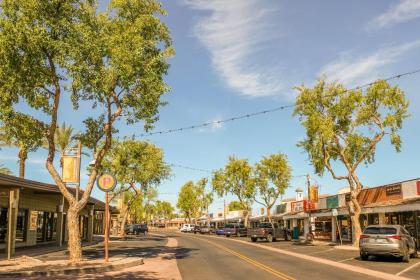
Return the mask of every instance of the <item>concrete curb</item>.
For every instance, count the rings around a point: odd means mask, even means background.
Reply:
[[[23,278],[21,277],[40,276],[44,277],[59,276],[72,275],[85,274],[100,273],[124,269],[144,264],[143,258],[140,258],[127,263],[128,262],[124,262],[116,264],[110,264],[102,266],[90,266],[79,268],[73,268],[61,270],[34,271],[5,272],[0,273],[0,278],[8,277]]]

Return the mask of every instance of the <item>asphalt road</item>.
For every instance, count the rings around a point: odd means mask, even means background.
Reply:
[[[251,279],[255,280],[272,279],[308,279],[312,280],[317,279],[337,279],[350,280],[361,279],[368,280],[377,278],[354,272],[339,269],[335,267],[269,251],[264,249],[237,243],[223,238],[216,238],[200,235],[175,233],[170,235],[178,240],[179,251],[177,254],[177,261],[180,272],[184,280],[209,279]]]

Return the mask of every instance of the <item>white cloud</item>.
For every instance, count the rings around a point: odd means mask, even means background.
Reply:
[[[207,11],[211,14],[204,16],[198,21],[195,26],[194,34],[209,51],[211,55],[213,65],[216,70],[229,87],[243,95],[254,97],[276,95],[282,87],[280,80],[280,71],[274,67],[267,66],[258,61],[258,56],[264,54],[265,48],[274,34],[278,33],[278,29],[275,30],[269,26],[269,16],[272,11],[261,6],[262,1],[254,0],[183,0],[190,7],[197,10]]]
[[[344,53],[340,55],[339,59],[328,64],[323,67],[318,74],[321,76],[325,74],[328,80],[335,80],[351,86],[355,83],[364,83],[377,78],[384,66],[386,66],[394,63],[409,51],[420,47],[420,40],[418,40],[393,47],[382,48],[371,55],[355,57],[348,53]]]
[[[368,26],[368,29],[377,29],[391,26],[396,24],[414,19],[420,17],[420,0],[403,0],[396,4],[395,4],[388,9],[384,14],[382,14],[371,21]]]

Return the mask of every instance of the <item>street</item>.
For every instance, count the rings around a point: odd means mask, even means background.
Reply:
[[[174,233],[169,236],[177,238],[179,248],[177,254],[178,267],[183,279],[293,279],[382,279],[373,276],[342,269],[338,267],[324,264],[273,252],[265,249],[235,242],[238,238],[232,239],[221,237]],[[409,267],[412,269],[398,275],[413,279],[420,279],[420,269],[419,260],[412,260],[408,265],[392,259],[382,259],[363,262],[355,258],[358,253],[353,251],[337,250],[323,246],[294,246],[289,242],[280,241],[273,243],[260,242],[265,246],[286,249],[306,255],[314,256],[324,259],[334,260],[337,264],[346,263],[350,264],[357,270],[367,268],[375,274],[385,272],[395,275]],[[245,240],[245,238],[238,239]]]

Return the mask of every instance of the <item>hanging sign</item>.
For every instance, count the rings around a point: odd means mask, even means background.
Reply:
[[[397,184],[399,185],[395,185],[386,187],[386,196],[399,195],[401,195],[402,191],[401,188],[401,184]]]
[[[99,177],[97,180],[97,185],[99,188],[100,189],[105,192],[109,192],[113,190],[115,187],[117,183],[117,181],[113,175],[109,174],[104,174],[100,176]]]
[[[79,158],[76,156],[64,156],[62,157],[63,163],[63,175],[62,175],[64,184],[65,183],[78,183],[79,181],[78,175],[79,173]]]
[[[318,187],[316,186],[313,186],[309,187],[309,200],[312,202],[317,203],[318,201]]]

